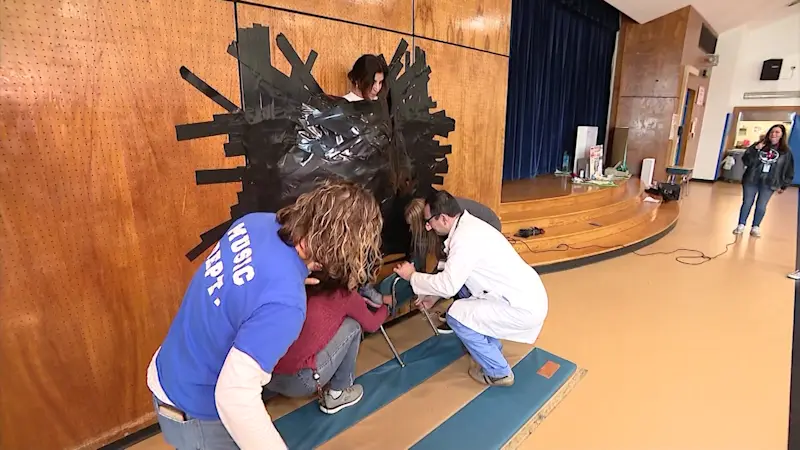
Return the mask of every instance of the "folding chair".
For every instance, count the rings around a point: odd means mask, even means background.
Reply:
[[[391,294],[392,298],[392,305],[390,309],[390,315],[394,315],[397,307],[410,301],[416,298],[409,282],[401,278],[394,273],[383,279],[376,289],[383,295]],[[397,360],[401,367],[406,367],[390,338],[383,325],[381,325],[380,330],[394,356]],[[435,335],[439,334],[437,327],[434,324],[427,310],[422,308],[424,314]],[[416,261],[414,266],[418,267]]]

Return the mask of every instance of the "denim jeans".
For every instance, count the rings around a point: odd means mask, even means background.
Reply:
[[[502,343],[496,338],[484,335],[477,332],[462,324],[448,314],[447,319],[448,324],[467,349],[470,354],[473,358],[481,367],[485,374],[493,378],[501,378],[509,375],[512,371],[510,366],[502,353]]]
[[[361,338],[361,328],[357,321],[350,318],[346,318],[330,342],[316,355],[317,372],[320,377],[319,382],[322,387],[330,383],[330,389],[343,390],[353,386],[356,362]],[[264,398],[268,398],[275,393],[290,397],[306,397],[316,393],[316,383],[311,369],[302,369],[298,373],[289,375],[281,374],[273,374],[271,381],[265,388]]]
[[[745,225],[753,205],[755,202],[755,211],[752,226],[756,227],[760,225],[766,212],[767,205],[774,191],[768,186],[762,183],[756,184],[745,183],[743,186],[743,202],[741,206],[738,224]]]
[[[220,420],[201,420],[189,417],[183,422],[178,422],[159,413],[159,406],[164,405],[154,397],[154,403],[160,428],[164,438],[167,443],[178,450],[238,450],[239,448]]]

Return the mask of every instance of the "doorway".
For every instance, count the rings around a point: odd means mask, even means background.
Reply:
[[[675,158],[673,162],[674,166],[683,166],[686,154],[685,150],[689,140],[693,137],[692,135],[691,124],[693,120],[693,111],[696,100],[696,91],[693,89],[686,89],[685,102],[683,112],[678,130],[678,144],[676,149]]]

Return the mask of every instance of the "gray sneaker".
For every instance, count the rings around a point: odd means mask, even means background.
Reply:
[[[363,398],[363,388],[361,385],[355,384],[354,385],[342,391],[342,393],[338,398],[334,398],[330,395],[329,391],[325,391],[319,405],[321,411],[327,414],[334,414],[345,408],[355,405]]]
[[[787,275],[788,278],[795,280],[800,280],[800,270],[797,270]]]
[[[478,366],[477,367],[473,366],[468,371],[469,374],[473,379],[479,383],[491,386],[510,386],[514,384],[514,376],[513,372],[507,376],[500,378],[494,378],[489,376],[485,374],[482,368]]]

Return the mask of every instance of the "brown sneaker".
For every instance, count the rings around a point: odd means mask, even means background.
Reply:
[[[490,386],[503,386],[507,387],[513,385],[514,381],[514,376],[513,372],[507,376],[500,378],[496,378],[490,377],[484,373],[481,367],[470,367],[468,372],[471,377],[480,384],[484,384]]]

